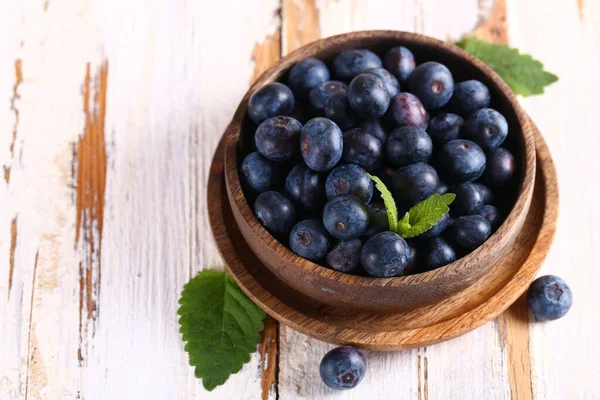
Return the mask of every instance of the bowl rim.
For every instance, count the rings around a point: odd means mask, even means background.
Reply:
[[[514,226],[519,223],[527,212],[533,193],[536,169],[536,153],[533,132],[528,118],[518,101],[516,96],[502,78],[482,61],[452,43],[446,42],[424,35],[402,31],[386,30],[367,30],[346,33],[317,40],[301,47],[282,58],[262,74],[250,87],[239,104],[230,123],[225,132],[225,179],[228,193],[232,194],[231,207],[237,207],[245,222],[255,235],[282,258],[309,273],[318,275],[322,278],[355,287],[382,287],[416,285],[422,282],[432,283],[454,275],[462,275],[468,271],[470,265],[479,265],[478,261],[485,260],[487,254],[495,248],[504,248],[513,240]],[[520,126],[525,151],[522,157],[524,161],[518,195],[512,208],[500,227],[480,246],[468,254],[449,264],[434,270],[412,275],[383,278],[359,276],[336,271],[315,263],[296,254],[270,234],[256,218],[242,189],[237,165],[238,145],[242,132],[242,122],[246,114],[249,97],[260,87],[276,80],[294,64],[311,55],[304,54],[309,50],[313,53],[326,49],[332,44],[348,44],[363,39],[397,41],[399,46],[404,42],[419,42],[470,64],[484,74],[496,87],[512,109]]]

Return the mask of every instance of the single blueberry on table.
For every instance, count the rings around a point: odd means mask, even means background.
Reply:
[[[359,165],[368,171],[372,171],[380,166],[383,158],[383,143],[375,136],[368,132],[354,128],[343,133],[343,160],[348,163],[353,163]]]
[[[527,292],[527,300],[528,306],[534,316],[540,320],[555,320],[562,317],[567,314],[572,304],[572,293],[566,282],[562,279],[553,275],[547,275],[538,278],[532,283]]]
[[[286,115],[292,112],[295,102],[294,96],[290,88],[281,83],[276,82],[265,85],[251,95],[248,105],[248,114],[254,123],[258,125],[266,119],[280,115]]]
[[[438,174],[434,168],[423,162],[410,165],[396,170],[392,179],[392,187],[394,198],[406,207],[411,207],[435,193],[439,182]]]
[[[366,231],[363,234],[363,238],[368,239],[377,234],[386,231],[390,231],[389,222],[386,209],[382,201],[378,201],[368,204],[367,206],[369,217],[369,224]]]
[[[335,348],[328,352],[323,358],[320,364],[320,376],[324,383],[330,388],[338,390],[351,389],[357,386],[363,378],[366,372],[366,362],[364,356],[359,350],[352,346],[345,346]]]
[[[326,101],[323,111],[326,117],[333,121],[343,130],[351,128],[356,122],[357,118],[348,101],[348,95],[344,92],[339,91],[330,95]]]
[[[367,118],[378,118],[385,114],[390,104],[390,95],[383,82],[376,75],[369,73],[363,73],[355,77],[348,86],[348,100],[352,109],[358,117]]]
[[[406,126],[412,126],[419,127],[423,129],[427,129],[429,117],[427,112],[418,98],[414,95],[410,93],[401,92],[391,99],[388,112],[393,122],[399,127]]]
[[[342,132],[338,126],[332,121],[321,117],[317,117],[308,121],[302,129],[301,134],[301,142],[300,147],[302,156],[307,166],[315,171],[321,172],[329,170],[335,166],[341,158],[343,150],[343,139]]]
[[[419,239],[428,239],[433,237],[438,236],[448,228],[450,221],[450,217],[448,213],[443,215],[442,219],[440,219],[436,225],[427,231],[416,237]]]
[[[405,82],[408,78],[415,68],[415,59],[413,53],[405,47],[401,46],[391,48],[385,55],[383,62],[385,68],[397,77],[400,82]]]
[[[344,164],[334,168],[326,179],[325,186],[325,192],[328,200],[341,194],[350,194],[355,196],[360,199],[363,203],[368,204],[373,196],[373,183],[363,168],[355,164]]]
[[[491,226],[487,219],[479,215],[472,215],[468,216],[462,216],[455,219],[452,225],[451,230],[453,240],[461,247],[467,250],[473,250],[485,242],[491,234]]]
[[[367,229],[369,222],[369,217],[367,208],[361,200],[355,196],[347,194],[342,194],[333,198],[326,203],[323,210],[323,224],[329,233],[337,239],[346,240],[357,238],[361,236]]]
[[[497,148],[497,149],[487,154],[487,165],[483,175],[483,180],[491,187],[497,189],[506,186],[510,184],[515,173],[516,167],[516,162],[514,157],[511,152],[504,148]]]
[[[299,154],[300,135],[302,128],[302,124],[294,118],[286,116],[277,116],[266,120],[259,125],[255,134],[255,144],[259,153],[268,159],[275,161],[283,161],[292,159]]]
[[[265,227],[270,231],[274,233],[285,233],[290,232],[296,221],[296,213],[292,202],[283,195],[274,191],[269,191],[259,194],[254,203],[255,212],[256,216]]]
[[[296,96],[300,98],[307,97],[312,88],[319,84],[329,80],[330,76],[329,70],[324,62],[315,58],[308,58],[294,65],[291,69],[288,76],[288,85]]]
[[[321,221],[314,219],[307,219],[296,224],[291,230],[289,240],[291,250],[300,256],[309,260],[315,261],[325,257],[331,244],[331,238],[323,226]]]
[[[473,184],[477,187],[481,194],[483,200],[483,204],[490,204],[494,201],[494,197],[493,193],[488,186],[485,185],[477,182]]]
[[[453,215],[458,216],[478,214],[482,209],[485,203],[482,193],[477,185],[470,183],[462,183],[452,188],[452,192],[456,195],[455,201],[450,206]]]
[[[381,59],[376,54],[369,50],[363,49],[356,50],[350,50],[344,51],[337,55],[332,64],[334,76],[338,79],[346,81],[349,81],[369,68],[378,68],[382,66]]]
[[[295,166],[290,172],[286,180],[286,191],[291,198],[302,208],[309,211],[315,210],[319,210],[323,207],[325,200],[325,176],[318,172],[312,170],[302,163]]]
[[[427,129],[427,131],[430,136],[432,141],[437,145],[442,145],[452,140],[459,139],[464,125],[464,120],[460,115],[449,113],[442,113],[430,119]]]
[[[458,139],[446,143],[442,148],[438,157],[439,165],[441,171],[444,179],[451,183],[460,182],[469,182],[477,179],[482,175],[486,167],[486,158],[484,152],[478,145],[471,141],[462,139]]]
[[[498,111],[488,108],[483,108],[472,113],[467,119],[465,125],[465,137],[475,142],[484,150],[494,150],[504,142],[508,134],[508,124],[505,118]]]
[[[336,271],[348,273],[354,271],[360,267],[360,252],[362,247],[362,243],[360,239],[354,239],[346,241],[339,241],[329,252],[326,257],[326,261],[328,266]]]
[[[419,98],[421,102],[426,109],[437,109],[448,103],[454,91],[454,81],[451,73],[447,67],[439,63],[431,61],[418,65],[408,78],[408,86],[410,91]]]
[[[343,82],[339,81],[327,81],[321,83],[317,85],[310,91],[309,96],[309,103],[315,111],[319,112],[323,112],[327,100],[333,93],[340,92],[347,93],[347,84]]]
[[[444,239],[438,236],[439,237],[434,237],[428,240],[424,247],[425,255],[425,260],[426,270],[429,271],[439,268],[454,262],[457,258],[455,251],[451,245]]]
[[[370,68],[366,70],[365,69],[364,73],[372,74],[378,77],[382,81],[388,92],[390,96],[390,98],[396,95],[400,92],[400,84],[397,78],[387,70],[383,68]]]
[[[376,277],[389,277],[398,276],[402,274],[409,261],[410,249],[405,240],[399,235],[394,232],[386,231],[377,234],[369,239],[363,246],[361,252],[361,262],[364,270],[370,275]]]
[[[449,104],[452,110],[457,113],[466,116],[478,110],[489,106],[491,98],[489,90],[486,85],[476,80],[469,80],[461,82],[455,84],[454,92]]]
[[[424,130],[418,127],[411,127],[407,126],[394,129],[388,137],[386,143],[386,148],[388,159],[390,162],[398,166],[404,166],[418,162],[426,162],[431,155],[433,148],[432,140]]]
[[[253,190],[260,193],[268,190],[278,183],[279,179],[279,167],[269,160],[263,157],[257,152],[253,152],[244,158],[241,165],[242,177],[244,183]]]
[[[387,137],[387,133],[379,120],[379,119],[374,118],[372,119],[358,119],[354,127],[370,133],[377,137],[383,145]]]
[[[495,206],[491,205],[486,205],[477,213],[487,219],[491,226],[492,230],[496,230],[500,226],[501,222],[501,218],[499,210]]]

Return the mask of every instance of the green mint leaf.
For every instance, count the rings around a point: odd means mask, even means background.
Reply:
[[[478,58],[485,63],[503,78],[510,88],[517,94],[525,96],[537,95],[544,93],[544,87],[558,81],[558,77],[550,72],[545,71],[541,62],[526,54],[520,54],[518,49],[509,47],[506,45],[499,45],[486,42],[479,39],[473,36],[467,38],[456,43],[457,46],[465,50]]]
[[[367,173],[367,175],[375,184],[376,188],[380,191],[386,210],[388,218],[390,231],[396,232],[397,228],[398,217],[397,208],[394,199],[391,193],[384,183],[376,176]]]
[[[424,233],[438,224],[445,214],[449,212],[449,206],[454,200],[456,195],[451,193],[447,193],[443,195],[435,194],[419,203],[410,209],[403,219],[398,225],[400,230],[396,231],[404,238],[411,238]]]
[[[186,344],[185,351],[189,353],[190,364],[195,367],[195,375],[203,380],[203,386],[209,391],[224,383],[230,375],[239,371],[250,359],[250,354],[255,352],[261,338],[259,333],[263,330],[264,312],[253,303],[241,290],[226,272],[203,270],[185,285],[179,302],[180,306],[178,311],[180,331]]]

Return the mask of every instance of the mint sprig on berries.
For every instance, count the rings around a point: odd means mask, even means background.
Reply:
[[[367,173],[368,177],[374,182],[376,187],[380,192],[384,202],[388,218],[390,231],[396,232],[401,236],[406,239],[418,236],[426,232],[437,225],[444,215],[449,212],[449,205],[455,200],[456,195],[452,193],[448,193],[441,195],[436,193],[412,207],[400,220],[398,220],[397,207],[392,194],[383,182],[377,177]]]

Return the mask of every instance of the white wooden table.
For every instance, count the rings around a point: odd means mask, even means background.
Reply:
[[[5,173],[0,175],[0,399],[337,399],[600,399],[600,291],[599,130],[600,2],[593,0],[498,0],[489,20],[492,0],[251,0],[82,0],[5,0],[0,3],[0,161]],[[243,370],[213,392],[205,392],[189,366],[177,326],[177,300],[183,286],[198,270],[223,266],[208,228],[205,206],[207,175],[212,154],[237,104],[252,80],[278,57],[318,37],[362,29],[393,29],[414,31],[453,41],[476,28],[480,37],[511,44],[543,61],[560,79],[545,95],[521,100],[547,139],[558,169],[561,201],[558,231],[542,272],[560,275],[569,282],[574,293],[574,307],[565,319],[549,323],[522,323],[514,314],[523,312],[522,304],[491,323],[450,342],[406,352],[368,354],[369,370],[366,378],[354,391],[334,392],[324,388],[318,377],[318,361],[330,346],[271,322],[262,349]]]

